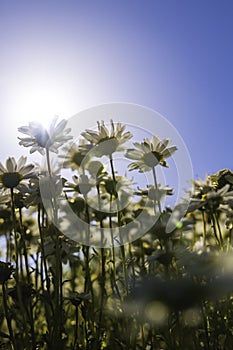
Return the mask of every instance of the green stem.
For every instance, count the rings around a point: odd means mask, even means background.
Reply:
[[[129,288],[128,287],[128,276],[126,263],[125,248],[122,241],[121,232],[121,216],[119,203],[119,199],[118,194],[116,188],[117,183],[116,180],[114,167],[113,160],[112,156],[110,156],[110,164],[112,176],[112,178],[114,185],[114,193],[116,193],[117,209],[118,226],[119,230],[120,244],[120,248],[122,257],[122,261],[124,274],[125,284],[126,294],[128,295]]]
[[[74,349],[78,349],[78,306],[75,306],[75,323],[74,338]]]
[[[217,214],[218,213],[215,213],[213,214],[215,218],[215,222],[217,223],[217,226],[219,234],[220,242],[222,248],[223,250],[223,238],[221,229],[219,221]]]
[[[221,243],[218,237],[217,231],[216,228],[216,224],[214,215],[212,213],[211,217],[212,221],[212,227],[215,238],[219,246],[220,247],[221,247]]]
[[[26,244],[26,239],[24,230],[23,225],[22,215],[22,211],[20,208],[19,212],[20,216],[20,226],[21,238],[23,242],[23,247],[24,257],[26,269],[27,281],[28,285],[31,285],[31,274],[30,274],[28,258]],[[37,348],[36,347],[35,332],[34,325],[34,321],[33,310],[32,301],[30,297],[29,302],[29,320],[30,324],[32,341],[33,349]]]
[[[44,294],[47,293],[48,299],[47,299],[53,315],[54,317],[54,312],[53,305],[51,301],[50,286],[50,282],[47,265],[45,253],[44,244],[44,239],[42,231],[41,222],[41,207],[39,203],[38,205],[37,220],[38,229],[39,229],[40,240],[41,244],[40,243],[41,255],[41,287]],[[47,323],[48,329],[52,328],[51,327],[51,316],[47,302],[45,302],[45,315]],[[46,289],[47,289],[45,292],[44,283],[44,279],[43,275],[45,274]],[[44,212],[42,209],[42,215],[44,218]]]
[[[14,195],[14,191],[12,187],[11,189],[11,202],[12,216],[13,226],[15,245],[15,257],[16,267],[15,272],[16,288],[19,305],[20,311],[23,319],[25,334],[25,338],[28,349],[30,348],[29,345],[30,341],[29,340],[27,329],[27,323],[25,317],[25,310],[22,299],[22,293],[20,285],[19,274],[19,256],[17,234],[17,227],[15,211]]]
[[[201,311],[203,322],[205,333],[206,345],[206,349],[210,349],[209,338],[209,328],[207,320],[207,316],[205,312],[205,308],[204,305],[201,305]]]
[[[16,348],[15,340],[11,324],[11,319],[8,310],[7,300],[7,296],[5,282],[3,282],[2,286],[3,302],[4,310],[7,323],[8,331],[9,329],[10,339],[12,343],[13,347],[14,350],[18,350]]]
[[[59,231],[57,231],[55,241],[55,254],[56,262],[54,280],[54,285],[55,307],[55,315],[54,324],[53,337],[52,341],[54,349],[56,348],[57,350],[62,348],[61,331],[62,327],[63,309],[63,302],[62,279],[62,267],[60,247],[61,243],[61,239],[59,235]],[[56,198],[51,198],[53,206],[53,211],[54,223],[56,227],[58,223],[57,211]],[[46,157],[48,169],[49,177],[52,178],[52,173],[51,169],[49,149],[46,147]]]
[[[39,231],[40,238],[41,244],[40,246],[41,250],[41,257],[43,264],[45,273],[46,287],[49,294],[50,291],[50,281],[48,273],[47,265],[46,261],[44,245],[44,240],[42,232],[41,224],[40,219],[41,215],[41,211],[40,204],[38,206],[37,223]]]
[[[100,304],[99,323],[98,329],[98,333],[97,338],[98,336],[99,341],[101,341],[101,335],[103,324],[103,311],[105,303],[106,297],[106,291],[105,289],[106,277],[105,263],[106,259],[105,254],[105,250],[102,246],[101,249],[101,276],[100,285],[101,289]],[[103,245],[103,221],[101,217],[100,219],[101,241],[101,245]],[[101,205],[100,194],[100,190],[98,185],[97,187],[99,210],[101,210]]]
[[[203,239],[204,247],[206,247],[206,240],[207,234],[206,227],[205,214],[203,210],[202,212],[202,216],[203,230]]]
[[[155,189],[158,190],[157,176],[156,175],[155,167],[152,168],[153,177],[154,181]],[[157,200],[159,211],[160,215],[162,212],[161,204],[159,199]],[[156,204],[156,199],[155,202]]]

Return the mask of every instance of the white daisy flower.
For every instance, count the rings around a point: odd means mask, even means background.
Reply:
[[[29,137],[19,138],[20,141],[19,144],[26,147],[31,147],[30,153],[37,151],[44,155],[45,153],[44,149],[46,149],[56,153],[58,153],[58,148],[62,146],[64,143],[73,138],[69,134],[71,130],[70,128],[66,128],[67,121],[64,119],[57,124],[58,117],[55,117],[52,121],[48,130],[38,122],[30,122],[29,126],[25,126],[18,128],[18,131],[29,136]]]

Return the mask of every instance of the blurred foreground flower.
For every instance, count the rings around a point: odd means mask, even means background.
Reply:
[[[174,279],[162,279],[158,277],[144,278],[132,292],[132,295],[135,301],[135,307],[141,306],[143,311],[145,305],[154,301],[158,301],[162,303],[172,311],[179,311],[191,308],[200,304],[205,301],[217,300],[231,294],[233,290],[233,280],[231,275],[215,276],[214,273],[212,279],[206,283],[196,281],[195,278],[185,277]]]
[[[144,142],[140,143],[136,142],[134,143],[135,149],[129,149],[126,153],[126,157],[130,159],[135,160],[135,162],[132,162],[129,166],[129,170],[133,170],[137,169],[141,172],[147,172],[152,170],[156,166],[160,164],[161,166],[168,167],[167,163],[166,163],[165,159],[171,156],[178,148],[175,146],[168,147],[171,141],[170,139],[166,139],[160,140],[157,136],[153,136],[152,141],[147,138],[144,139]]]
[[[29,137],[19,138],[20,142],[18,143],[26,147],[31,147],[30,153],[37,151],[44,155],[44,149],[46,149],[56,153],[58,153],[58,148],[62,146],[68,140],[72,139],[72,136],[68,135],[72,129],[66,127],[67,121],[64,119],[57,124],[58,117],[55,117],[52,121],[48,130],[38,122],[29,122],[29,126],[25,126],[18,128],[18,131],[29,136]]]

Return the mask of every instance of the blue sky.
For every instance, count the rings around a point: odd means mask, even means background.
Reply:
[[[194,175],[204,177],[205,173],[211,173],[226,167],[232,169],[232,159],[233,139],[232,134],[233,86],[233,2],[212,0],[168,1],[161,0],[147,1],[112,1],[22,1],[0,0],[0,107],[1,119],[0,134],[1,160],[14,155],[18,157],[22,152],[27,155],[27,150],[17,146],[17,127],[37,118],[39,113],[43,114],[43,110],[48,103],[48,113],[55,114],[68,118],[83,109],[99,104],[111,102],[130,102],[146,106],[157,111],[170,121],[182,136],[189,150],[193,163]]]

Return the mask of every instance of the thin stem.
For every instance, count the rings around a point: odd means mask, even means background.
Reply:
[[[125,283],[126,293],[128,296],[128,289],[129,291],[128,284],[128,276],[126,262],[125,252],[125,248],[122,241],[121,232],[121,216],[119,202],[118,194],[116,188],[117,183],[116,182],[115,172],[114,168],[113,159],[111,155],[110,157],[110,164],[112,176],[112,178],[114,185],[114,193],[116,194],[117,210],[118,225],[119,231],[120,242],[120,246],[122,258],[123,267]]]
[[[105,249],[102,247],[101,248],[101,276],[100,285],[101,289],[100,304],[99,323],[98,332],[98,338],[100,341],[101,331],[102,333],[103,313],[103,309],[105,304],[106,298],[106,292],[105,287],[106,279],[105,260],[106,262]],[[101,242],[101,246],[104,246],[103,245],[103,220],[104,219],[100,218]],[[97,187],[99,210],[101,210],[100,190],[98,185]]]
[[[22,315],[24,325],[26,342],[29,347],[29,341],[27,329],[27,323],[25,317],[25,311],[22,299],[22,293],[19,278],[19,253],[18,248],[17,231],[17,227],[15,211],[14,195],[14,191],[12,187],[11,190],[11,202],[12,216],[13,226],[15,245],[15,257],[16,267],[15,271],[16,289],[19,303],[20,311]]]
[[[205,332],[206,344],[206,349],[210,349],[209,338],[209,328],[207,319],[207,315],[205,313],[205,309],[204,305],[201,305],[201,311],[204,327]]]
[[[26,268],[27,282],[29,286],[31,283],[31,276],[29,268],[28,256],[27,252],[26,243],[25,231],[24,233],[22,214],[22,210],[20,208],[19,212],[20,218],[19,224],[20,222],[20,228],[21,238],[23,242],[23,248],[25,263]],[[35,332],[34,325],[34,321],[33,310],[32,301],[30,297],[29,302],[29,319],[31,331],[32,342],[33,348],[36,348]]]
[[[63,302],[62,279],[62,270],[61,253],[60,249],[61,241],[59,234],[57,231],[55,242],[55,255],[56,261],[54,281],[54,285],[55,307],[55,314],[53,340],[52,338],[54,348],[61,349],[61,333],[62,325],[63,311],[62,306]],[[54,221],[55,227],[58,222],[56,199],[55,197],[51,198],[53,206],[53,211]],[[52,178],[49,149],[46,147],[46,157],[49,175],[50,178]]]
[[[75,323],[74,338],[74,349],[78,349],[78,322],[79,324],[78,319],[78,306],[75,306]]]
[[[4,310],[7,323],[8,331],[9,329],[10,339],[11,340],[13,347],[13,349],[17,350],[16,347],[15,340],[11,324],[11,319],[8,310],[7,300],[7,296],[5,282],[3,282],[2,286],[3,302]]]
[[[19,219],[20,227],[20,232],[23,245],[23,251],[25,263],[27,279],[27,283],[30,284],[31,282],[31,276],[29,268],[28,258],[27,254],[26,239],[23,226],[22,211],[20,208],[19,213],[20,221]]]
[[[49,148],[46,148],[46,155],[47,165],[50,178],[51,177],[52,177],[51,167],[50,163],[50,159]]]
[[[204,247],[206,247],[206,236],[207,238],[206,224],[204,211],[202,211],[202,216],[203,230],[203,239]]]
[[[222,233],[219,221],[217,214],[217,213],[212,214],[215,216],[215,221],[217,224],[217,229],[218,227],[219,236],[222,249],[223,247],[223,240]]]
[[[18,253],[18,243],[17,236],[16,221],[15,212],[14,195],[13,188],[11,188],[11,205],[12,213],[13,229],[14,233],[15,247],[15,256],[16,270],[15,272],[16,280],[18,283],[19,277],[19,270]]]
[[[40,246],[41,250],[41,258],[43,262],[45,274],[46,283],[46,287],[48,292],[50,291],[50,281],[48,273],[47,265],[46,261],[44,245],[44,240],[42,232],[40,219],[41,215],[40,203],[38,206],[37,223],[39,231],[40,238],[41,244]]]
[[[216,228],[216,224],[214,215],[212,213],[211,217],[212,221],[212,227],[215,238],[219,246],[220,247],[221,247],[221,243],[218,237],[217,231]]]
[[[154,181],[155,189],[158,190],[158,186],[156,174],[155,167],[152,168],[153,177]],[[159,199],[157,200],[159,211],[160,215],[162,212],[161,204]],[[156,203],[156,200],[155,201]]]

